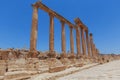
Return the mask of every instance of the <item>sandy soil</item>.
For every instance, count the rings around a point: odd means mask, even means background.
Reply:
[[[103,65],[96,66],[82,71],[77,72],[73,74],[67,75],[69,76],[62,77],[56,80],[120,80],[120,60],[117,61],[115,61],[103,64]]]

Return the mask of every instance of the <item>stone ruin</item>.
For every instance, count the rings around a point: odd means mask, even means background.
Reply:
[[[73,24],[69,21],[54,11],[50,9],[46,6],[40,2],[36,2],[36,3],[32,5],[33,9],[32,24],[31,36],[30,43],[30,50],[26,50],[10,49],[4,50],[0,49],[0,80],[25,80],[29,78],[33,75],[40,74],[47,72],[53,73],[54,72],[58,72],[64,70],[68,68],[75,67],[81,67],[84,65],[94,63],[98,63],[102,64],[107,62],[115,60],[120,59],[120,55],[110,54],[105,54],[107,55],[102,54],[101,55],[99,51],[96,47],[93,40],[93,36],[91,32],[90,34],[88,30],[88,27],[85,26],[80,19],[81,18],[75,18],[75,24]],[[49,42],[49,50],[45,52],[41,52],[36,50],[37,41],[38,23],[38,9],[39,9],[43,10],[49,14],[50,19],[50,23]],[[54,18],[58,18],[56,19],[60,20],[61,26],[61,52],[62,52],[61,54],[56,52],[54,49]],[[65,29],[65,25],[66,23],[69,27],[70,31],[70,52],[67,53],[66,50],[66,42]],[[74,49],[74,43],[73,30],[77,31],[76,32],[76,42],[77,54],[75,54]]]

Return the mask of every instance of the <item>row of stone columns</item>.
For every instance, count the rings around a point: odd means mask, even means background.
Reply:
[[[85,26],[81,23],[79,18],[75,20],[76,26],[73,27],[74,26],[72,26],[68,24],[70,29],[70,50],[72,55],[74,55],[74,43],[73,30],[74,28],[75,27],[76,31],[76,41],[77,53],[77,57],[82,56],[80,55],[88,56],[90,57],[92,53],[92,57],[93,56],[97,53],[98,53],[98,51],[95,46],[93,42],[92,34],[91,33],[89,37],[89,35],[87,27],[83,27]],[[36,50],[37,35],[38,31],[38,7],[34,5],[33,4],[33,9],[32,24],[31,36],[30,43],[30,50],[31,52],[35,52]],[[55,18],[54,14],[49,13],[50,18],[50,22],[49,37],[49,50],[50,54],[54,54],[54,16]],[[66,56],[66,44],[65,29],[65,21],[61,20],[60,19],[61,25],[61,45],[62,53],[64,56],[65,58]],[[82,46],[81,44],[82,42]],[[82,53],[81,51],[82,49]]]

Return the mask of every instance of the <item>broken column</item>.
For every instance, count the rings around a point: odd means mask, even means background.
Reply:
[[[32,57],[36,57],[36,46],[37,40],[38,26],[38,7],[34,5],[33,6],[33,10],[32,23],[32,28],[31,33],[30,46],[30,52],[32,52]]]

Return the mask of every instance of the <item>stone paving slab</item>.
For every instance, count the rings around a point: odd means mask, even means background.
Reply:
[[[94,67],[81,71],[77,72],[73,74],[71,74],[67,76],[62,77],[58,79],[55,80],[120,80],[120,60],[116,60],[118,61],[114,61],[100,65]]]
[[[71,74],[78,71],[88,68],[99,64],[95,63],[93,64],[86,65],[82,67],[74,67],[66,69],[66,70],[54,73],[47,73],[36,75],[30,79],[27,80],[54,80],[58,77],[59,77]]]

